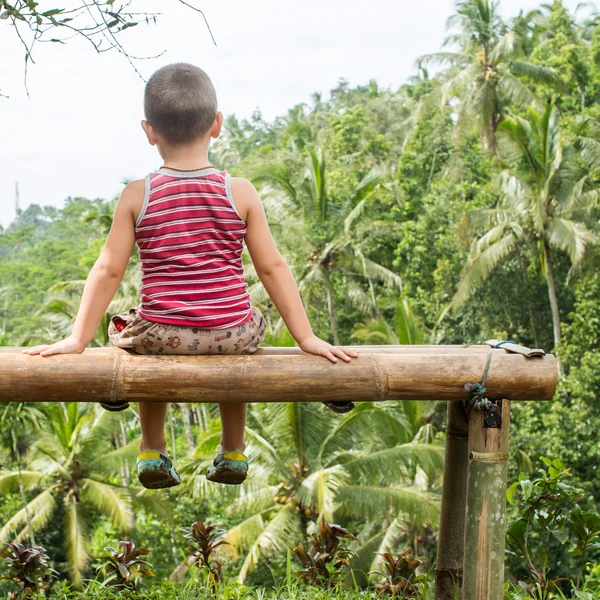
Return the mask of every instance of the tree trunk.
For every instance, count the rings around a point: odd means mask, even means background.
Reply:
[[[508,434],[510,419],[510,402],[504,399],[501,404],[502,418],[500,427],[485,426],[485,410],[472,409],[469,421],[469,470],[467,486],[467,504],[465,520],[464,565],[463,572],[463,597],[467,600],[502,600],[504,596],[504,575],[506,512],[506,489],[508,465]]]
[[[121,483],[123,487],[129,487],[130,475],[129,467],[127,461],[121,461],[120,467],[120,471]],[[126,446],[128,441],[127,440],[127,435],[123,419],[120,422],[120,426],[122,438],[122,446]],[[118,435],[117,438],[118,441]]]
[[[337,325],[336,315],[333,296],[333,287],[330,281],[328,273],[326,273],[326,281],[327,301],[329,318],[333,341],[334,345],[339,345],[339,338],[338,334]]]
[[[179,406],[182,412],[182,416],[184,424],[184,428],[186,440],[188,444],[190,454],[193,454],[196,448],[195,441],[192,429],[191,418],[191,413],[189,405],[186,403],[179,403]]]
[[[547,283],[549,300],[551,308],[553,325],[553,333],[558,372],[561,377],[564,373],[562,367],[559,353],[561,340],[561,324],[555,284],[550,254],[545,238],[542,243]]]
[[[462,600],[462,583],[464,552],[464,539],[468,460],[468,421],[461,402],[449,402],[448,407],[448,415],[446,429],[444,476],[436,568],[435,600]]]
[[[35,540],[34,533],[32,528],[30,515],[26,496],[23,484],[22,476],[21,461],[19,457],[18,463],[19,489],[25,512],[26,518],[28,535],[30,542],[31,547],[35,546]]]

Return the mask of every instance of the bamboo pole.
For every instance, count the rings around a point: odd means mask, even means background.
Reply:
[[[461,347],[450,350],[423,351],[419,346],[396,353],[382,352],[378,349],[364,350],[359,358],[348,364],[341,361],[334,365],[322,357],[304,354],[270,354],[264,351],[257,355],[222,356],[138,355],[114,348],[110,349],[88,350],[78,355],[57,355],[45,358],[23,354],[19,349],[4,349],[0,354],[0,400],[5,401],[113,401],[227,402],[372,401],[397,399],[424,400],[466,400],[470,396],[464,389],[465,382],[480,380],[486,366],[489,348],[484,352]],[[552,355],[531,359],[499,349],[493,351],[494,361],[486,386],[491,396],[523,400],[550,400],[556,386],[556,364]]]
[[[469,470],[467,488],[467,502],[465,522],[464,563],[463,576],[463,592],[465,600],[502,600],[504,593],[504,561],[506,518],[506,489],[508,465],[508,439],[510,416],[510,402],[505,399],[502,403],[502,422],[499,428],[485,427],[485,410],[473,410],[469,420]]]
[[[438,549],[436,565],[436,577],[435,600],[462,600],[462,593],[465,517],[468,463],[468,433],[469,425],[463,405],[459,402],[449,402],[448,407],[448,415],[446,429],[444,477],[438,540]]]

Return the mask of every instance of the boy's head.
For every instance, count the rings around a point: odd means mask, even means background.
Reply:
[[[151,129],[144,127],[151,143],[155,143],[150,138],[152,133],[158,135],[171,145],[185,145],[195,142],[211,133],[218,114],[216,93],[213,85],[207,74],[199,68],[187,63],[175,63],[161,68],[154,73],[147,83],[144,98],[144,108],[146,120]]]

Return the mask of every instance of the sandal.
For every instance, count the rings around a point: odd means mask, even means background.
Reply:
[[[108,403],[100,402],[100,405],[106,410],[112,412],[117,412],[125,410],[130,406],[128,402],[121,402],[117,401],[117,402]]]
[[[322,402],[325,406],[334,412],[338,414],[344,414],[351,411],[356,407],[352,401],[330,401],[328,402]]]
[[[158,451],[152,450],[146,450],[138,455],[136,463],[138,478],[141,484],[148,489],[160,489],[169,488],[180,484],[181,480],[180,476],[175,469],[169,456]]]
[[[234,485],[240,484],[247,478],[248,464],[246,456],[239,452],[233,451],[217,454],[212,464],[207,471],[206,476],[209,481]]]

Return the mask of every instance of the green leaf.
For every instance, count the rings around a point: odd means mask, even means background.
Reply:
[[[507,490],[507,501],[511,504],[513,504],[513,499],[515,491],[520,487],[520,483],[517,481],[512,484]]]
[[[43,16],[50,17],[59,14],[65,10],[63,9],[52,9],[42,13]]]
[[[565,544],[568,540],[569,538],[569,534],[565,530],[559,529],[550,529],[550,531],[555,538],[560,541],[561,544]]]

